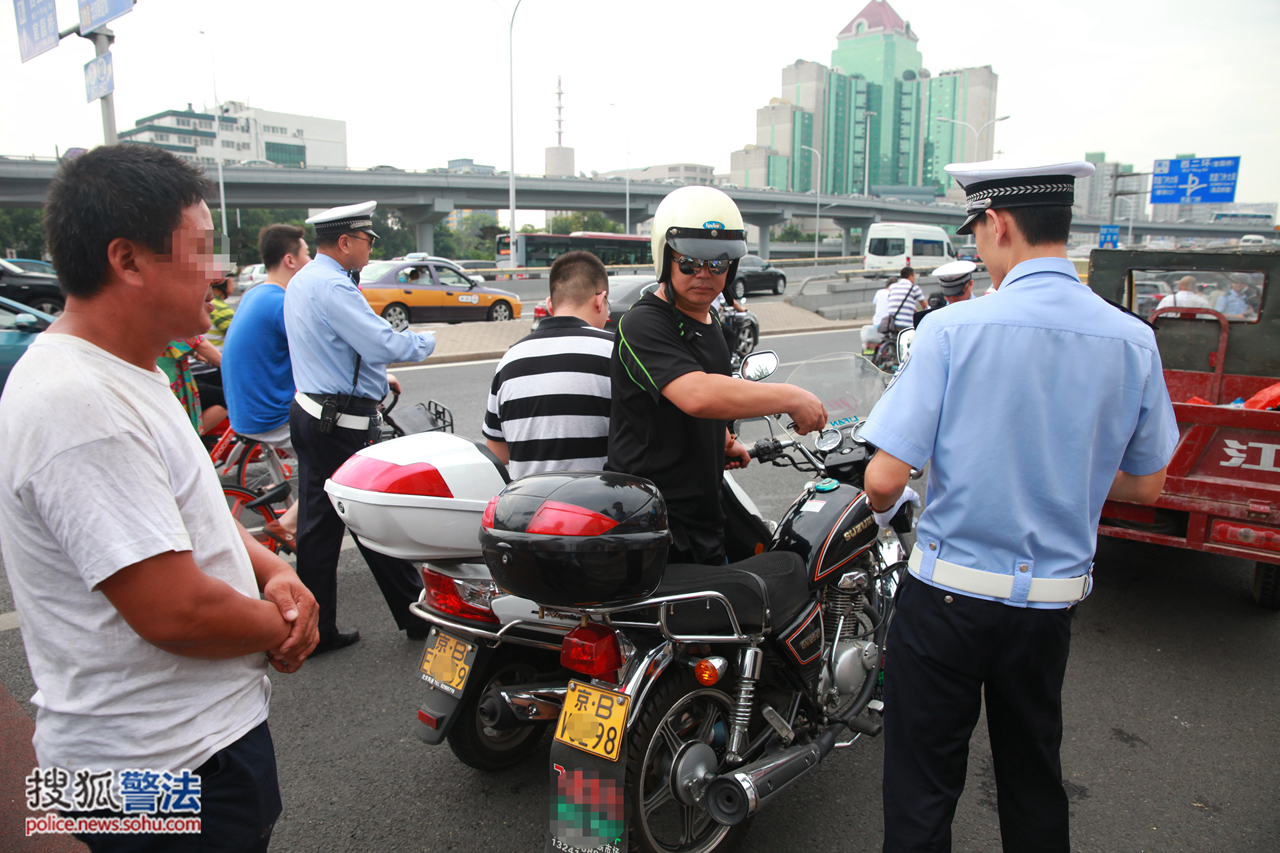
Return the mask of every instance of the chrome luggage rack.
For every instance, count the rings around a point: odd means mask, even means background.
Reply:
[[[583,621],[593,617],[611,626],[659,631],[666,640],[676,643],[728,643],[753,644],[769,632],[769,610],[765,611],[764,629],[758,637],[745,633],[731,603],[722,593],[709,590],[654,597],[615,605],[581,607],[539,606],[539,620],[517,619],[494,630],[483,628],[468,620],[456,620],[429,609],[422,603],[426,593],[408,608],[415,615],[441,628],[477,639],[495,647],[505,642],[537,648],[558,651],[561,645],[515,633],[519,629],[566,634]],[[723,607],[728,618],[732,633],[711,635],[677,634],[668,626],[671,604],[704,600],[708,609],[713,601]],[[634,612],[653,607],[658,607],[657,621],[614,620],[614,614]],[[547,617],[571,620],[576,624],[556,625],[543,621]]]

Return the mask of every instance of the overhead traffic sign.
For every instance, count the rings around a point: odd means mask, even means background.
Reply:
[[[1120,242],[1120,226],[1100,226],[1099,231],[1099,248],[1113,249],[1118,247]]]
[[[114,89],[112,55],[109,51],[96,57],[84,66],[86,97],[87,103],[112,93]]]
[[[1150,202],[1154,204],[1230,203],[1234,200],[1240,157],[1229,157],[1158,160],[1154,162]]]
[[[59,33],[54,0],[14,0],[15,14],[17,25],[21,62],[25,62],[57,46],[59,42]]]
[[[99,28],[132,10],[134,0],[78,0],[80,27],[81,34],[86,35],[91,31]]]

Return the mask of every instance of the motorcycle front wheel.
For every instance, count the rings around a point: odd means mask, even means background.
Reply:
[[[717,772],[722,772],[732,699],[720,689],[703,687],[686,672],[667,674],[645,699],[645,705],[629,735],[625,788],[631,798],[630,850],[646,853],[710,853],[732,849],[749,827],[751,819],[732,827],[720,825],[699,805],[687,806],[676,799],[672,787],[672,762],[682,745],[698,740],[713,746],[720,763]]]
[[[472,768],[487,772],[504,770],[524,760],[536,750],[548,725],[544,723],[520,726],[505,730],[497,730],[486,726],[479,716],[479,702],[491,687],[533,683],[538,680],[539,669],[532,656],[519,652],[510,653],[507,647],[492,656],[481,673],[479,689],[468,693],[455,712],[460,715],[447,737],[450,748],[458,759]]]

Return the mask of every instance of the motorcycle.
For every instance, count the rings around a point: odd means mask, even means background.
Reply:
[[[726,340],[729,344],[732,370],[736,371],[740,369],[743,359],[755,350],[759,337],[759,321],[757,315],[746,309],[738,310],[730,303],[722,310],[721,321],[726,329]],[[745,297],[738,302],[745,305]]]
[[[747,522],[758,556],[725,567],[663,566],[668,538],[660,496],[647,481],[607,473],[543,474],[506,484],[503,468],[483,448],[451,436],[414,436],[366,449],[326,486],[340,514],[372,547],[412,559],[427,551],[423,598],[413,611],[434,625],[419,668],[428,689],[418,716],[418,734],[430,744],[446,739],[463,762],[492,771],[532,753],[547,725],[556,724],[552,751],[553,819],[548,849],[723,850],[743,834],[755,813],[834,750],[879,731],[879,676],[894,590],[912,540],[909,516],[895,518],[896,540],[875,527],[860,482],[873,449],[857,436],[861,421],[885,389],[887,376],[856,355],[843,354],[806,361],[789,379],[823,398],[833,422],[810,449],[778,426],[751,448],[755,459],[815,474],[773,532],[757,518]],[[778,366],[774,353],[757,353],[742,365],[745,376],[762,379]],[[475,534],[478,511],[486,565],[474,563]],[[635,524],[599,530],[622,513]],[[731,500],[730,515],[744,512]]]

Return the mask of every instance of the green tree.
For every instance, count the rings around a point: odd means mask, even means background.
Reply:
[[[559,234],[567,234],[577,231],[589,231],[613,233],[620,233],[624,230],[621,225],[607,218],[603,213],[596,211],[580,211],[552,217],[549,226],[550,233]]]
[[[518,233],[539,233],[539,229],[531,223],[527,223],[520,228]]]
[[[0,209],[0,257],[5,256],[7,250],[13,250],[16,257],[38,260],[43,258],[45,249],[45,240],[42,223],[42,211],[38,209]]]
[[[481,259],[490,260],[494,258],[495,246],[494,241],[497,234],[506,232],[498,226],[495,216],[487,213],[479,212],[463,216],[458,226],[453,232],[457,252],[452,257],[459,259]]]
[[[782,242],[801,242],[806,238],[804,234],[794,221],[788,221],[784,227],[774,232],[773,239]]]
[[[239,267],[260,263],[261,259],[258,249],[258,239],[261,228],[273,224],[290,224],[302,227],[306,230],[305,238],[313,251],[315,246],[314,227],[305,224],[307,213],[305,209],[279,209],[241,208],[227,210],[228,236],[232,263]],[[221,217],[218,207],[213,207],[211,213],[216,227],[220,227]]]

